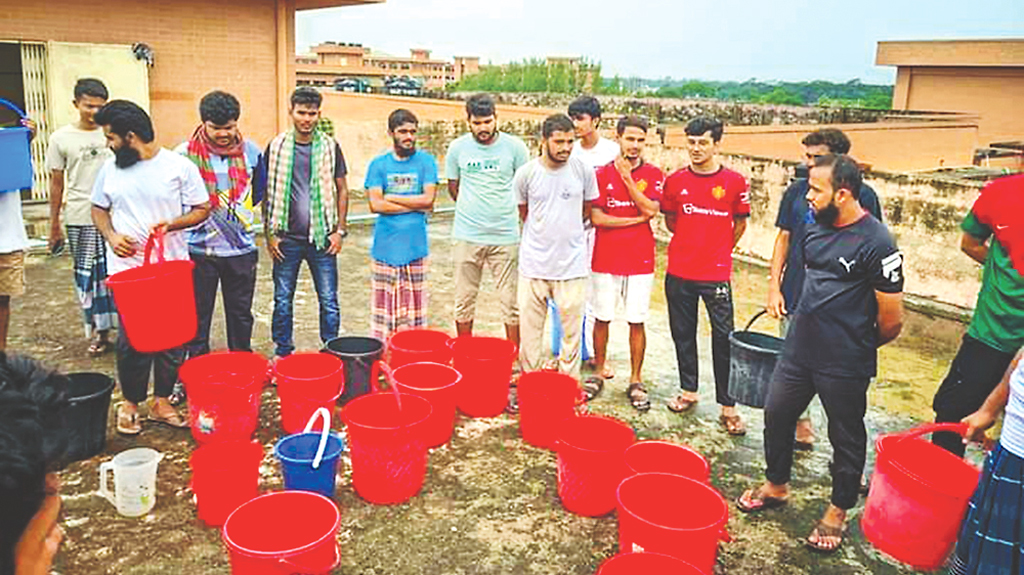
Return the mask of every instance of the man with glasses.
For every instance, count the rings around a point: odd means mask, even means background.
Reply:
[[[790,322],[790,313],[795,310],[803,287],[805,273],[803,243],[807,227],[814,219],[806,198],[808,190],[808,171],[818,158],[831,154],[847,154],[851,147],[850,139],[841,131],[834,128],[823,128],[806,135],[802,141],[804,148],[804,163],[797,168],[797,176],[784,193],[780,203],[776,223],[779,230],[775,241],[771,263],[771,271],[768,300],[766,308],[769,315],[781,321],[781,335],[785,338]],[[797,424],[796,449],[805,451],[813,448],[814,433],[809,414],[805,412]],[[859,201],[862,207],[878,220],[883,221],[878,196],[871,187],[862,183],[859,192]]]

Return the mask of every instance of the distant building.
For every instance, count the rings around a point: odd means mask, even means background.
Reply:
[[[462,77],[479,72],[479,57],[457,57],[451,62],[430,58],[431,51],[423,48],[412,48],[408,57],[395,56],[373,51],[360,44],[332,42],[326,42],[312,48],[312,54],[296,56],[297,83],[318,86],[333,86],[341,80],[362,80],[375,91],[381,91],[388,80],[396,78],[415,81],[424,89],[435,89],[444,87],[448,83],[459,81]]]

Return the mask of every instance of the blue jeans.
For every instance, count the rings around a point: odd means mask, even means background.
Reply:
[[[274,299],[274,307],[272,321],[272,337],[275,344],[275,354],[279,356],[287,356],[295,350],[293,338],[293,301],[301,263],[305,260],[310,270],[319,301],[319,325],[320,339],[325,342],[338,336],[340,322],[340,313],[337,294],[337,256],[327,254],[325,250],[318,250],[312,243],[285,237],[280,239],[279,248],[284,257],[282,261],[273,261]]]

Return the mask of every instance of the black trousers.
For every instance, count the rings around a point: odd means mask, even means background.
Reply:
[[[834,453],[831,466],[832,482],[831,503],[842,509],[851,509],[857,502],[861,477],[866,459],[867,435],[864,423],[870,377],[841,377],[824,374],[798,366],[783,356],[779,361],[773,374],[766,400],[764,440],[767,467],[766,476],[771,483],[781,485],[789,483],[792,469],[796,424],[816,393],[819,397],[827,415],[829,439]]]
[[[124,330],[120,328],[116,346],[116,354],[117,374],[124,398],[129,402],[137,404],[144,402],[148,396],[150,373],[152,369],[154,384],[154,397],[168,398],[172,393],[184,355],[184,346],[156,353],[144,353],[136,351],[129,343]],[[119,325],[124,325],[122,320]]]
[[[680,382],[683,390],[694,392],[698,391],[698,359],[696,338],[698,318],[698,300],[703,300],[710,320],[712,331],[712,354],[717,403],[724,406],[735,406],[735,401],[728,395],[728,386],[730,363],[730,351],[729,336],[734,328],[734,316],[730,282],[703,282],[686,280],[666,274],[665,287],[670,327],[676,351]]]
[[[230,257],[220,257],[190,254],[195,266],[193,276],[198,326],[195,338],[186,345],[187,355],[193,357],[210,352],[209,339],[218,286],[220,284],[225,313],[228,348],[233,351],[251,351],[251,337],[254,320],[251,311],[255,288],[258,252],[254,251],[247,254]]]
[[[998,385],[1013,359],[1014,354],[997,350],[978,340],[965,335],[947,375],[933,399],[933,408],[936,414],[936,422],[957,422],[978,410],[992,391]],[[933,434],[933,443],[961,457],[964,455],[965,449],[960,435],[949,432]]]

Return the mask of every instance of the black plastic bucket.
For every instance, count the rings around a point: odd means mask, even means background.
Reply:
[[[782,351],[784,339],[767,334],[750,331],[750,325],[767,312],[761,311],[753,317],[743,331],[735,331],[729,335],[730,347],[730,372],[728,384],[728,392],[732,399],[738,403],[759,409],[764,407],[769,384],[779,356]]]
[[[114,383],[113,379],[105,374],[86,372],[70,374],[69,403],[65,418],[65,432],[67,439],[67,450],[64,458],[68,463],[90,458],[103,451],[106,443],[108,415]]]
[[[344,378],[345,384],[343,393],[339,397],[337,403],[343,405],[355,398],[371,392],[369,381],[372,364],[381,358],[385,347],[384,342],[371,337],[349,336],[343,336],[328,341],[323,352],[332,354],[342,359],[344,364]]]

